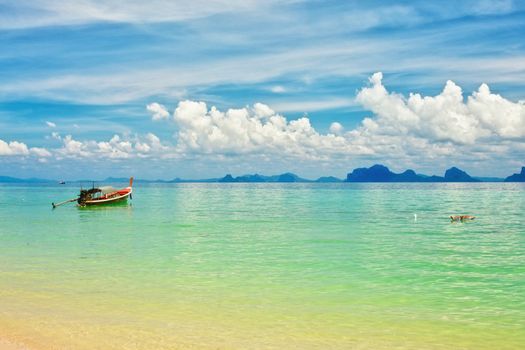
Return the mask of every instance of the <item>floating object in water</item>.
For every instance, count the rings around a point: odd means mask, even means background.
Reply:
[[[414,222],[418,221],[417,220],[417,214],[414,214]]]
[[[128,196],[131,200],[132,191],[133,177],[131,177],[128,187],[121,189],[116,189],[110,186],[105,186],[98,188],[93,187],[93,188],[86,190],[81,189],[79,196],[76,198],[61,202],[56,204],[52,203],[53,209],[60,205],[75,201],[77,201],[78,205],[82,207],[89,206],[107,204],[123,201],[127,200]]]
[[[457,215],[455,216],[450,216],[451,221],[454,222],[461,222],[473,220],[475,219],[475,216],[467,215]]]

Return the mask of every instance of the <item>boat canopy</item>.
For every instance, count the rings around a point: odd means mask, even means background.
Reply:
[[[103,186],[98,188],[100,189],[102,195],[108,194],[111,193],[118,191],[118,190],[111,186]]]

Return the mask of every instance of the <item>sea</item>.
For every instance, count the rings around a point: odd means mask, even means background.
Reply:
[[[135,184],[133,199],[124,204],[80,209],[72,203],[52,209],[51,203],[76,197],[78,185],[3,184],[0,188],[0,339],[21,349],[474,349],[524,349],[525,337],[525,183],[341,183],[325,184],[303,183],[233,183]],[[475,215],[475,221],[451,222],[449,215]]]

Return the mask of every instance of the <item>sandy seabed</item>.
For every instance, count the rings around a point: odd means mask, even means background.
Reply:
[[[29,348],[21,344],[19,344],[9,341],[5,339],[0,339],[0,350],[29,350]]]

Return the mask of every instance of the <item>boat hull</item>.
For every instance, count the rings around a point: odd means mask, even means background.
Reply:
[[[98,200],[86,201],[85,206],[89,206],[104,205],[121,202],[127,201],[129,195],[128,195],[117,198],[104,200]]]

